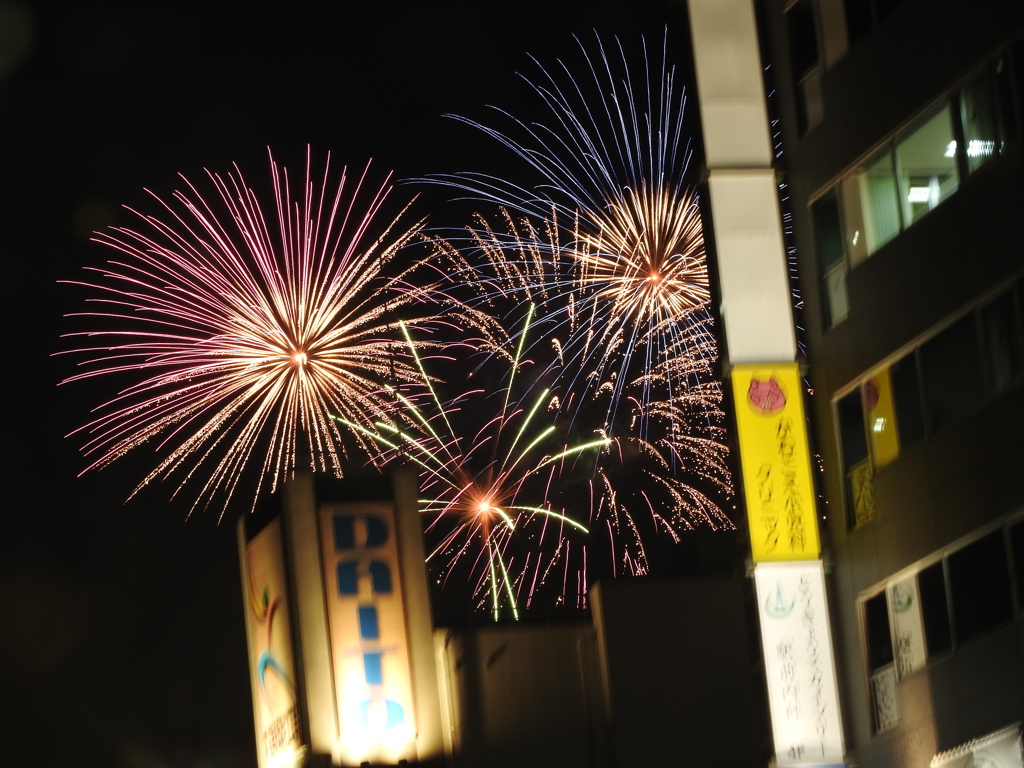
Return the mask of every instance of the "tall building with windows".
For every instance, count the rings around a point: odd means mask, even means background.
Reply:
[[[1016,741],[1024,714],[1024,180],[1024,4],[1018,0],[766,0],[761,4],[764,60],[775,112],[777,165],[803,292],[799,324],[803,327],[816,449],[821,458],[820,491],[827,505],[826,553],[832,568],[830,600],[849,763],[861,766],[1021,765]]]

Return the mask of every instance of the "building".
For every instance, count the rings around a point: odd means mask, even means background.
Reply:
[[[777,161],[801,283],[803,326],[814,440],[821,459],[820,490],[828,509],[824,545],[831,567],[830,600],[848,764],[862,766],[1021,765],[996,754],[1017,741],[1016,725],[1024,718],[1024,426],[1024,150],[1024,2],[983,0],[968,4],[937,0],[768,0],[761,4],[762,42],[777,133]]]

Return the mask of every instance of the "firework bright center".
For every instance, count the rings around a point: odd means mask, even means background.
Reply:
[[[297,351],[292,357],[292,358],[296,365],[302,366],[307,363],[307,354],[303,351]]]

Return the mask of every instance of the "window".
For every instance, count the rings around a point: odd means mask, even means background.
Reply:
[[[1017,313],[1012,292],[1008,292],[981,309],[981,321],[983,342],[985,351],[986,371],[991,391],[998,392],[1019,376],[1022,370],[1021,336],[1017,321]]]
[[[957,169],[957,143],[954,137],[949,102],[921,120],[897,140],[895,147],[896,160],[899,170],[899,198],[902,205],[904,226],[911,224],[936,207],[956,191],[959,181]]]
[[[795,81],[799,104],[799,132],[804,133],[819,122],[823,116],[823,102],[821,88],[821,68],[819,64],[819,56],[813,4],[810,0],[799,0],[786,14],[786,18],[792,70]]]
[[[847,172],[837,183],[812,205],[812,218],[824,290],[827,326],[833,326],[848,315],[846,274],[957,191],[963,177],[978,170],[990,159],[1005,152],[1018,133],[1013,118],[1013,96],[1007,56],[1002,55],[989,63],[961,88],[950,93],[878,151]],[[847,2],[848,24],[850,14],[866,13],[874,20],[882,7],[896,6],[894,2]],[[789,13],[795,14],[802,4]]]
[[[895,169],[890,148],[887,147],[846,176],[839,186],[845,220],[846,244],[849,250],[851,265],[856,266],[898,234],[902,227],[899,209]]]
[[[869,456],[867,442],[864,429],[864,418],[860,392],[858,388],[836,403],[840,429],[847,507],[850,513],[849,523],[855,528],[870,521],[874,515],[873,488],[872,484],[873,470]]]
[[[1003,529],[999,529],[951,554],[948,559],[950,585],[957,643],[963,643],[1013,618],[1013,608]]]
[[[923,668],[929,659],[956,649],[964,643],[1013,620],[1015,615],[1010,561],[1015,565],[1014,581],[1019,595],[1024,593],[1024,523],[1019,514],[965,543],[956,545],[911,575],[899,574],[887,580],[881,592],[876,585],[861,601],[865,658],[873,681],[883,673],[902,678]],[[1016,614],[1024,613],[1019,605]]]
[[[845,0],[845,12],[848,36],[851,46],[861,40],[896,9],[902,4],[903,0]]]
[[[843,237],[836,193],[831,191],[812,205],[812,215],[820,272],[823,276],[823,283],[828,323],[830,327],[846,316],[848,308],[846,282],[847,268],[843,244]]]
[[[859,381],[854,389],[836,400],[836,424],[838,429],[849,523],[853,528],[869,522],[874,516],[873,473],[938,430],[965,417],[985,401],[1024,377],[1024,334],[1022,330],[1021,291],[1024,287],[1024,279],[921,343],[903,357],[885,367],[877,368]]]
[[[925,432],[920,395],[920,389],[915,355],[911,354],[891,365],[889,371],[893,392],[894,418],[897,426],[899,445],[905,450],[919,442],[925,437]]]
[[[1009,526],[1008,530],[1011,555],[1014,565],[1016,591],[1019,606],[1024,600],[1024,521],[1019,521]]]
[[[884,591],[867,600],[864,605],[866,638],[869,666],[871,673],[892,663],[894,659],[890,628],[888,608]]]
[[[983,401],[985,392],[975,319],[973,314],[962,319],[923,344],[920,349],[922,373],[924,380],[925,404],[929,427],[933,430],[960,418]]]
[[[924,631],[928,656],[932,657],[952,649],[952,643],[943,560],[919,571],[917,578]]]

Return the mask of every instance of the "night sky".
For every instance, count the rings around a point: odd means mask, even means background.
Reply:
[[[685,6],[680,2],[388,2],[360,8],[348,3],[284,4],[18,3],[0,0],[0,147],[2,154],[2,257],[7,358],[5,419],[0,420],[0,735],[0,763],[142,768],[256,766],[233,518],[198,515],[186,521],[187,505],[168,503],[170,484],[150,489],[126,505],[124,500],[153,459],[141,455],[93,476],[76,478],[85,463],[66,434],[89,419],[89,410],[111,394],[110,383],[56,385],[73,371],[73,359],[51,355],[72,345],[59,337],[73,328],[62,315],[83,309],[84,292],[57,281],[80,278],[82,266],[101,264],[109,254],[88,239],[91,231],[131,220],[119,207],[148,205],[144,188],[169,197],[180,173],[198,179],[204,168],[225,172],[236,161],[252,181],[266,177],[268,145],[284,164],[298,165],[308,146],[336,162],[394,170],[399,178],[465,170],[499,170],[507,163],[501,149],[471,129],[441,116],[450,111],[486,121],[487,105],[534,106],[515,72],[535,72],[526,52],[548,63],[576,53],[571,35],[619,34],[634,42],[641,31],[659,42],[666,22],[676,62],[686,56]],[[460,206],[444,206],[449,192],[430,187],[414,207],[438,226],[463,224]],[[398,197],[410,197],[418,190],[402,186]]]

